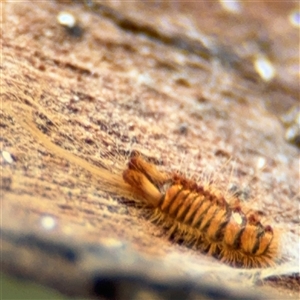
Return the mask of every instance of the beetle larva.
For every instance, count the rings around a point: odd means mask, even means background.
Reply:
[[[269,225],[265,226],[260,222],[259,214],[253,213],[245,214],[238,200],[232,204],[227,200],[222,192],[212,184],[196,184],[193,180],[189,180],[178,174],[170,174],[159,172],[154,165],[146,161],[136,152],[131,158],[128,164],[128,168],[123,172],[123,178],[132,188],[136,198],[144,205],[153,209],[153,220],[167,228],[170,236],[177,240],[181,239],[186,244],[193,244],[202,251],[217,258],[222,261],[236,267],[250,268],[274,266],[277,259],[278,247],[277,233]]]

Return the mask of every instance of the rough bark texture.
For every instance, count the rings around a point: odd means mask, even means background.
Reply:
[[[77,1],[11,2],[2,2],[1,121],[1,211],[2,267],[4,271],[51,286],[69,295],[110,299],[173,299],[174,295],[179,299],[207,299],[219,297],[223,299],[255,299],[267,297],[265,293],[294,298],[299,296],[299,161],[299,148],[287,142],[280,116],[291,108],[295,110],[299,95],[299,74],[292,72],[299,61],[299,31],[288,22],[288,15],[296,8],[296,2],[245,2],[238,13],[227,12],[219,2],[108,2]],[[132,149],[140,151],[162,170],[171,171],[179,170],[200,180],[210,175],[222,189],[238,192],[242,201],[250,207],[265,212],[264,222],[282,230],[283,250],[289,261],[278,268],[252,271],[233,269],[188,247],[170,242],[163,229],[147,220],[142,211],[127,201],[129,196],[122,189],[122,172]],[[259,57],[268,57],[277,72],[269,82],[260,77],[254,67],[254,61]],[[76,28],[65,28],[56,20],[60,11],[68,11],[77,17]]]

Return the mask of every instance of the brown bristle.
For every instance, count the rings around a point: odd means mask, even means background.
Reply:
[[[265,230],[266,232],[270,232],[273,233],[273,230],[271,226],[270,225],[266,225],[268,226],[265,226]]]
[[[248,220],[249,224],[253,225],[257,225],[261,223],[259,223],[259,218],[256,216],[258,215],[252,214],[248,216]]]
[[[137,157],[141,155],[139,151],[136,150],[132,150],[130,154],[130,158]]]

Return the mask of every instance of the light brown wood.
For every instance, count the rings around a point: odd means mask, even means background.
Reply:
[[[251,273],[236,271],[198,252],[168,240],[163,229],[153,224],[130,202],[131,196],[121,176],[132,150],[140,151],[163,171],[179,171],[201,180],[214,179],[222,190],[236,190],[249,209],[262,209],[266,221],[284,232],[287,242],[283,249],[294,259],[299,236],[299,150],[284,139],[285,129],[278,118],[297,102],[299,93],[298,76],[290,72],[298,58],[299,42],[298,30],[289,23],[288,17],[295,7],[295,3],[244,2],[242,13],[233,14],[223,9],[219,2],[210,3],[136,2],[118,1],[93,4],[58,1],[28,2],[6,2],[1,3],[3,17],[1,77],[1,157],[2,262],[4,271],[38,281],[70,295],[81,296],[101,295],[94,272],[117,270],[110,276],[139,274],[141,264],[148,283],[159,282],[160,278],[170,279],[169,289],[175,288],[171,274],[187,276],[187,282],[204,278],[211,284],[224,286],[236,292],[234,282],[245,282],[249,291],[255,283]],[[272,271],[258,271],[257,278],[267,285],[272,280],[269,292],[296,298],[299,292],[299,272],[295,265]],[[276,71],[275,77],[267,82],[255,71],[253,60],[259,55],[269,58]],[[65,10],[76,17],[78,28],[64,28],[57,20],[57,14]],[[87,247],[88,243],[99,250],[98,256]],[[254,287],[262,293],[267,287]],[[151,260],[151,270],[145,261]],[[84,279],[78,275],[79,271],[85,275]],[[133,268],[127,267],[131,259]]]

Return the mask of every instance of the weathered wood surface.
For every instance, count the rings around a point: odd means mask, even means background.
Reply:
[[[251,207],[265,211],[265,221],[282,229],[287,242],[284,250],[295,260],[299,239],[299,150],[284,139],[285,130],[278,118],[299,101],[298,75],[291,72],[298,58],[299,42],[298,31],[289,24],[288,15],[296,7],[295,3],[244,3],[241,13],[234,14],[224,10],[220,3],[124,2],[88,3],[55,1],[2,3],[3,16],[1,79],[1,211],[2,266],[4,271],[40,282],[73,296],[103,296],[109,299],[140,299],[146,295],[160,299],[171,299],[174,295],[213,298],[217,295],[231,299],[243,297],[257,300],[254,289],[264,297],[266,292],[296,299],[299,293],[299,266],[295,261],[277,269],[248,271],[234,270],[198,252],[168,240],[163,229],[149,222],[138,209],[125,201],[130,195],[117,186],[122,180],[121,174],[131,150],[138,150],[153,160],[163,171],[179,170],[194,175],[200,172],[217,179],[222,189],[238,189],[243,200]],[[265,82],[254,69],[253,62],[258,55],[269,57],[277,72],[272,80]],[[76,16],[80,31],[67,30],[58,23],[56,17],[60,11],[68,11]]]

